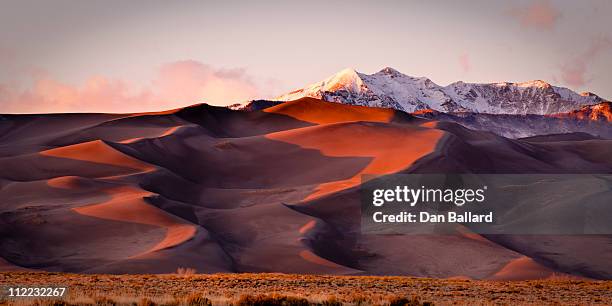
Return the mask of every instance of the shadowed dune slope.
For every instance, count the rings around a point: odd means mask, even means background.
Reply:
[[[180,267],[191,267],[202,273],[225,272],[267,272],[337,274],[404,275],[449,278],[500,279],[544,278],[564,273],[589,278],[612,279],[612,236],[480,236],[459,228],[456,235],[363,235],[360,230],[360,180],[362,174],[381,175],[404,173],[612,173],[612,141],[577,134],[512,140],[486,132],[470,130],[456,123],[428,121],[394,110],[351,106],[305,98],[255,111],[237,111],[203,104],[161,113],[112,115],[98,114],[1,116],[0,127],[0,270],[27,269],[89,273],[172,273]]]

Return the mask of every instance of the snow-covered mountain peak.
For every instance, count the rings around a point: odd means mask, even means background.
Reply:
[[[410,80],[414,82],[418,82],[425,83],[430,82],[434,83],[431,80],[425,77],[416,77],[407,75],[400,72],[390,67],[386,67],[381,70],[371,75],[368,76],[370,77],[389,78],[401,78],[405,80],[403,81]]]
[[[455,82],[447,86],[438,85],[426,77],[414,77],[406,75],[390,67],[386,67],[371,75],[360,73],[352,69],[346,69],[322,81],[273,99],[279,101],[288,101],[306,97],[313,97],[328,101],[356,105],[392,108],[408,112],[429,109],[445,112],[468,112],[502,114],[552,114],[572,111],[586,105],[592,105],[604,101],[595,94],[578,94],[566,88],[554,86],[541,80],[516,83],[506,82],[482,84],[476,83]]]
[[[520,87],[527,87],[546,88],[550,88],[551,86],[550,84],[542,80],[534,80],[530,81],[517,83],[517,86]]]
[[[351,68],[346,68],[320,82],[314,83],[306,87],[292,91],[284,95],[271,99],[274,101],[290,101],[299,99],[305,97],[311,97],[321,99],[328,101],[341,102],[345,101],[331,99],[325,93],[351,93],[360,94],[367,90],[361,76],[363,75]]]
[[[400,76],[404,75],[400,72],[390,67],[385,67],[375,74],[377,74],[393,76]]]
[[[359,73],[353,69],[347,68],[334,75],[323,81],[322,88],[326,91],[349,90],[353,91],[358,92],[362,90],[363,82]]]

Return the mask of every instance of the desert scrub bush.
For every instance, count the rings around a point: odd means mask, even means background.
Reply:
[[[433,303],[429,302],[421,302],[419,297],[415,296],[411,297],[413,298],[399,297],[392,297],[389,301],[389,306],[433,306]]]
[[[189,275],[193,275],[196,273],[196,269],[192,268],[183,267],[179,267],[176,273],[179,275],[185,276]]]
[[[355,294],[351,294],[348,298],[349,302],[351,302],[351,304],[359,306],[372,304],[370,300],[364,295],[359,293]]]
[[[288,296],[280,295],[259,295],[255,296],[249,295],[242,295],[235,304],[237,306],[306,306],[317,305],[315,304],[311,304],[308,300],[304,298]]]
[[[143,298],[139,301],[138,306],[155,306],[156,304],[151,300],[147,298]]]
[[[44,299],[40,300],[37,300],[32,303],[32,305],[41,306],[70,306],[73,305],[65,301],[57,299],[50,300],[48,299]]]
[[[343,304],[343,303],[339,301],[336,297],[332,296],[333,297],[330,297],[326,300],[322,301],[319,305],[324,306],[342,306]]]
[[[186,306],[187,305],[192,306],[212,306],[212,304],[211,300],[198,294],[193,294],[189,296],[185,299]]]
[[[107,297],[93,297],[94,305],[99,306],[116,306],[117,304],[118,303]]]

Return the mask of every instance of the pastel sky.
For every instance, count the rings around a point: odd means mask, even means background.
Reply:
[[[545,0],[499,1],[492,0],[448,1],[333,1],[212,1],[24,0],[0,0],[0,113],[77,112],[125,112],[162,110],[203,102],[218,105],[226,105],[250,99],[272,97],[327,77],[344,68],[350,67],[365,73],[373,73],[387,66],[413,76],[426,76],[442,86],[460,80],[471,82],[523,81],[540,79],[578,91],[591,91],[607,99],[612,97],[612,0],[565,1]]]

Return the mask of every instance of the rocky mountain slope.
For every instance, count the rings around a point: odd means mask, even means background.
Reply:
[[[612,102],[606,102],[608,101],[597,104],[585,106],[571,112],[565,113],[554,114],[553,117],[562,118],[569,118],[581,120],[585,121],[607,122],[608,123],[612,122]]]
[[[391,108],[408,112],[429,109],[445,112],[468,112],[498,114],[538,114],[542,115],[569,112],[587,105],[592,105],[605,101],[593,93],[576,93],[567,88],[554,86],[540,80],[518,83],[505,82],[484,84],[457,82],[446,86],[441,86],[424,77],[411,77],[391,68],[385,68],[369,76],[351,69],[346,69],[322,81],[278,97],[272,100],[283,101],[296,100],[303,97],[312,97],[328,101],[354,105]]]
[[[593,136],[608,139],[612,139],[612,125],[610,124],[612,116],[609,111],[610,106],[610,102],[603,102],[596,105],[583,107],[579,110],[565,113],[561,113],[550,115],[538,115],[532,114],[524,115],[490,114],[466,112],[447,113],[430,110],[417,111],[413,113],[416,116],[435,120],[453,122],[474,130],[486,131],[510,138],[520,138],[541,135],[575,133],[586,133]]]

